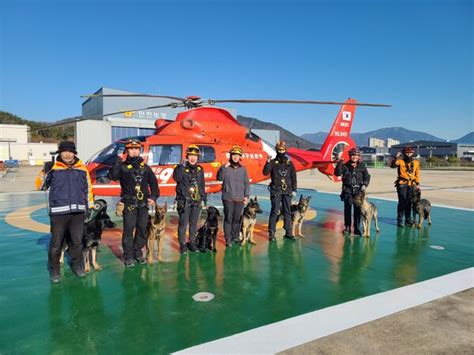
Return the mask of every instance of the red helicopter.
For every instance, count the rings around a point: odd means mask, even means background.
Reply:
[[[188,109],[178,114],[176,120],[159,119],[155,121],[156,133],[146,137],[137,137],[142,143],[141,156],[155,173],[159,183],[161,196],[174,196],[176,184],[172,177],[174,167],[185,159],[185,150],[188,145],[195,144],[200,147],[201,153],[198,161],[205,171],[206,193],[213,193],[221,191],[221,182],[216,179],[218,168],[229,159],[229,150],[236,144],[244,149],[242,164],[247,168],[251,184],[269,179],[261,173],[268,156],[273,157],[277,154],[272,147],[246,127],[241,125],[227,110],[211,106],[217,103],[227,102],[240,103],[286,103],[342,105],[330,131],[320,151],[308,151],[289,147],[287,153],[292,160],[297,171],[316,168],[335,182],[341,180],[334,173],[335,161],[341,152],[344,159],[348,158],[348,150],[355,145],[350,133],[357,106],[389,107],[390,105],[357,103],[353,98],[342,102],[279,100],[206,100],[193,96],[184,99],[167,96],[136,94],[132,95],[90,95],[85,97],[107,96],[111,97],[136,96],[169,98],[177,101],[166,105],[146,107],[146,109],[162,107],[184,107]],[[91,178],[95,195],[104,196],[120,196],[120,185],[108,179],[107,174],[117,155],[123,154],[126,139],[117,141],[95,154],[87,163]]]

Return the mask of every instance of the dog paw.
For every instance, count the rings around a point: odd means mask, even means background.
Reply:
[[[95,271],[101,271],[102,269],[103,268],[99,265],[95,265],[97,266],[94,266]]]

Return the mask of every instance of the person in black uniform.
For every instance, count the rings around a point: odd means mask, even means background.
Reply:
[[[122,243],[124,255],[124,262],[126,267],[135,267],[135,260],[144,265],[145,259],[142,253],[142,249],[146,243],[147,238],[146,233],[146,228],[148,220],[148,205],[153,206],[160,194],[157,179],[150,167],[146,165],[140,155],[140,149],[141,145],[139,141],[134,139],[129,139],[125,145],[126,151],[126,158],[124,162],[119,156],[109,172],[109,178],[115,181],[120,181],[121,189],[121,200],[124,204],[123,215],[123,230]]]
[[[193,252],[197,251],[196,244],[197,223],[200,216],[201,208],[206,205],[206,199],[204,173],[203,168],[197,163],[200,153],[199,146],[192,144],[186,149],[186,161],[182,164],[176,166],[173,172],[173,179],[177,182],[176,191],[176,203],[179,216],[178,236],[180,247],[180,253],[184,254],[188,248],[186,242],[186,230],[189,223],[189,250]]]
[[[268,228],[270,242],[275,240],[275,234],[277,218],[280,210],[282,210],[284,218],[285,238],[295,240],[295,238],[292,234],[291,203],[292,197],[296,196],[297,184],[296,171],[294,166],[286,154],[286,143],[281,141],[276,144],[275,150],[277,154],[275,159],[268,158],[263,170],[263,175],[270,175],[271,181],[269,188],[271,200],[271,209]]]
[[[353,220],[354,235],[361,235],[360,226],[361,213],[360,208],[352,203],[352,199],[361,191],[365,191],[370,181],[370,175],[364,163],[360,161],[361,159],[361,155],[360,151],[357,147],[349,150],[349,154],[350,160],[345,163],[341,158],[342,153],[340,153],[338,162],[335,168],[334,174],[337,176],[342,176],[342,186],[341,199],[344,203],[344,233],[351,234],[352,210],[352,205],[354,217]]]

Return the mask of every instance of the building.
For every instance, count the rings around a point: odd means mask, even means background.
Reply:
[[[392,138],[387,138],[386,143],[386,147],[390,148],[391,147],[394,145],[400,144],[400,141]]]
[[[89,98],[82,103],[82,117],[91,119],[82,121],[76,123],[75,132],[75,140],[80,157],[85,161],[92,157],[95,153],[118,139],[133,136],[146,136],[155,133],[155,120],[160,119],[174,120],[179,113],[186,109],[182,107],[159,107],[179,102],[171,98],[164,98],[136,96],[126,97],[121,96],[117,97],[100,96],[101,95],[138,95],[133,92],[102,87],[95,94],[99,96]],[[235,117],[235,110],[230,109],[231,114]]]
[[[373,137],[370,137],[368,140],[368,146],[371,147],[385,147],[385,141],[382,139],[377,138]]]
[[[470,144],[458,143],[457,146],[457,157],[463,160],[472,161],[474,161],[474,144]]]
[[[403,150],[403,148],[407,146],[411,146],[415,148],[415,155],[426,158],[435,157],[442,159],[446,159],[450,157],[458,157],[458,148],[456,143],[433,141],[421,140],[412,142],[393,145],[390,149],[390,154],[395,155],[399,151]]]
[[[57,151],[57,144],[53,143],[32,143],[28,142],[28,125],[0,124],[0,160],[10,160],[29,161],[30,164],[35,165],[35,164],[40,165],[45,161],[51,158],[50,151]]]

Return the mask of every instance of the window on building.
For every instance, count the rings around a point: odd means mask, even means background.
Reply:
[[[200,151],[201,151],[201,155],[199,157],[198,162],[201,163],[211,162],[215,161],[216,157],[215,151],[214,147],[210,146],[203,146],[199,145]]]
[[[172,165],[179,164],[181,161],[182,153],[182,149],[181,145],[151,145],[148,155],[148,165]]]

